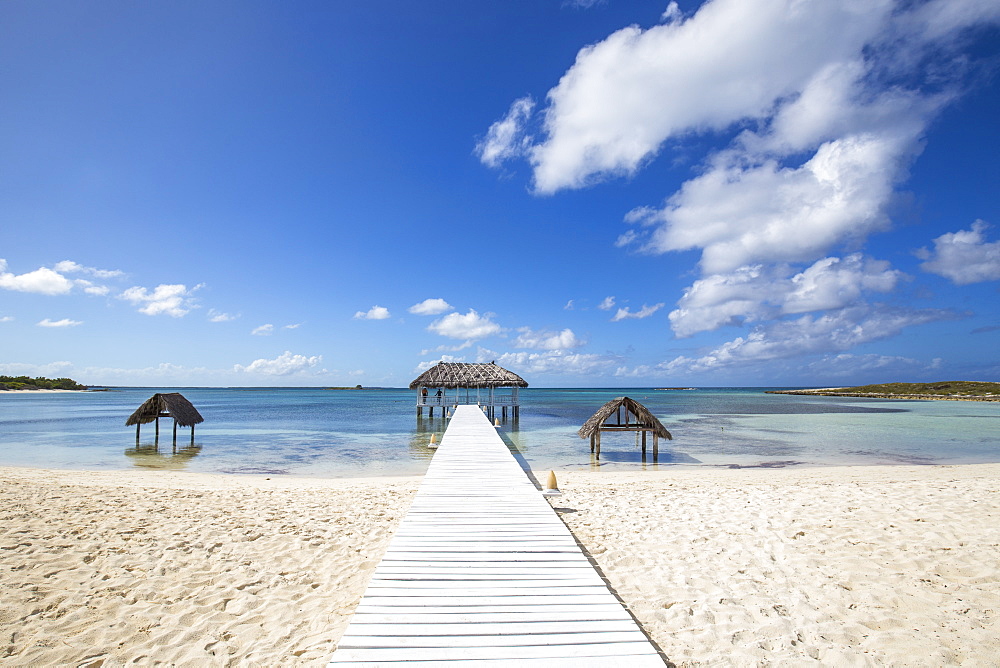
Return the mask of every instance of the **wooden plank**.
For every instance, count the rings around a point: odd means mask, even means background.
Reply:
[[[462,580],[446,578],[435,579],[427,578],[388,579],[384,578],[373,578],[369,587],[377,587],[381,591],[386,588],[426,589],[432,587],[436,590],[451,588],[473,591],[478,594],[485,589],[494,588],[501,588],[512,592],[527,589],[545,588],[551,590],[559,587],[579,589],[581,587],[606,587],[602,580],[590,578],[564,579],[529,579],[525,578],[513,579],[484,578],[471,580],[467,579]]]
[[[613,664],[608,659],[627,659],[627,665],[631,668],[641,665],[636,661],[641,657],[651,657],[657,661],[644,664],[663,667],[664,663],[651,649],[649,641],[616,643],[599,643],[580,645],[547,645],[512,647],[448,647],[426,648],[348,648],[338,649],[334,656],[347,661],[360,661],[372,663],[380,663],[392,661],[452,661],[511,660],[565,658],[578,657],[585,658],[604,657],[604,666],[620,665],[624,663]]]
[[[379,596],[420,597],[436,597],[446,596],[458,598],[469,597],[484,598],[488,597],[555,596],[572,596],[603,595],[608,591],[603,584],[590,584],[578,586],[550,586],[533,583],[517,588],[505,583],[501,586],[490,586],[480,583],[480,587],[470,587],[468,583],[453,581],[393,582],[373,581],[369,587],[366,595]]]
[[[392,624],[400,626],[421,625],[491,624],[503,622],[512,624],[564,622],[578,624],[605,624],[632,623],[632,619],[626,614],[613,615],[612,611],[604,613],[581,613],[580,608],[576,607],[570,611],[562,612],[553,612],[547,608],[543,611],[515,612],[441,613],[425,612],[405,614],[358,613],[352,621],[352,625],[385,624]]]
[[[429,551],[425,552],[401,552],[393,551],[386,553],[389,559],[395,561],[424,561],[441,562],[456,561],[465,562],[482,561],[486,562],[497,561],[520,562],[565,562],[569,563],[580,562],[581,558],[574,554],[557,552],[547,553],[518,552],[513,550],[509,552],[497,552],[477,553],[473,552],[445,553]]]
[[[591,620],[604,618],[613,619],[620,617],[631,618],[620,604],[603,602],[594,604],[584,604],[578,601],[567,604],[550,603],[544,607],[520,604],[484,605],[435,609],[424,605],[405,606],[401,605],[389,606],[363,600],[356,609],[355,616],[366,614],[385,614],[402,616],[414,614],[439,614],[443,616],[477,614],[510,614],[547,613],[555,614],[570,613],[581,615],[581,619]]]
[[[533,572],[539,569],[576,569],[590,566],[587,561],[531,561],[515,562],[510,560],[453,561],[397,560],[385,562],[387,567],[398,568],[423,568],[434,569],[430,572],[438,572],[451,570],[455,572],[477,572],[477,569],[502,568],[509,570],[529,570]]]
[[[561,658],[550,657],[546,658],[523,658],[515,660],[518,668],[607,668],[612,665],[606,657],[593,658],[581,657],[565,659]],[[650,668],[657,667],[662,668],[663,662],[656,657],[618,655],[614,659],[620,659],[627,664],[629,668]],[[401,662],[380,660],[378,666],[399,666],[403,668],[442,668],[442,663],[438,661],[421,661],[405,660],[405,665]],[[510,666],[510,660],[503,658],[480,658],[475,660],[477,666]],[[349,662],[337,663],[344,668],[358,668],[365,666],[370,668],[373,664],[369,662]]]
[[[456,574],[444,572],[394,573],[389,574],[377,573],[371,578],[371,585],[384,586],[388,585],[405,586],[409,583],[427,582],[446,587],[450,582],[455,586],[464,586],[468,588],[478,588],[485,583],[498,583],[494,586],[515,587],[533,586],[536,582],[540,586],[555,586],[559,583],[564,583],[560,586],[606,586],[605,581],[595,574],[577,571],[570,575],[561,574],[557,570],[547,574],[530,573],[526,574],[515,573],[511,574]]]
[[[469,607],[497,605],[530,605],[602,603],[607,600],[607,590],[598,594],[530,595],[490,596],[472,595],[466,596],[448,595],[443,590],[439,596],[407,596],[402,593],[390,596],[370,595],[364,597],[374,605],[393,606],[434,606],[445,608],[464,606]]]
[[[360,620],[354,624],[360,636],[351,636],[355,640],[362,636],[382,636],[387,637],[402,630],[402,635],[409,636],[443,637],[448,636],[484,636],[503,635],[520,636],[546,634],[569,634],[623,632],[638,633],[632,620],[605,620],[589,621],[571,620],[517,621],[487,622],[473,619],[468,622],[454,622],[411,623],[401,624],[394,622],[367,622]]]
[[[533,576],[550,578],[563,577],[586,577],[591,576],[601,579],[587,563],[567,564],[519,564],[478,562],[463,564],[448,563],[450,564],[409,562],[397,565],[384,562],[380,568],[376,570],[373,579],[378,577],[405,576],[409,574],[425,574],[430,579],[451,576],[457,579],[487,576],[504,578],[508,576],[527,577]]]
[[[389,548],[406,549],[428,547],[434,547],[447,548],[449,543],[453,546],[461,546],[475,547],[481,544],[493,544],[499,546],[510,546],[533,547],[544,549],[555,546],[562,548],[571,548],[582,555],[576,542],[567,537],[559,536],[551,536],[546,538],[530,536],[483,537],[467,541],[459,540],[456,535],[421,538],[414,536],[406,536],[390,542]]]
[[[337,646],[344,649],[355,648],[459,648],[463,647],[474,648],[488,647],[500,650],[511,647],[530,647],[544,644],[549,647],[556,645],[573,646],[584,646],[608,643],[642,642],[646,640],[644,635],[633,625],[632,630],[599,632],[534,634],[431,635],[377,635],[363,636],[345,635]],[[396,634],[397,625],[387,625],[386,633]]]

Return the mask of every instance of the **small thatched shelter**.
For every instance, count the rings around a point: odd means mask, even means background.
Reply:
[[[622,431],[641,432],[642,453],[645,458],[647,431],[653,433],[653,450],[654,462],[658,455],[658,438],[672,439],[672,435],[652,413],[643,404],[624,396],[609,401],[590,417],[578,431],[580,438],[590,438],[591,450],[599,460],[601,445],[601,433],[607,431]],[[616,422],[607,422],[614,415]]]
[[[511,406],[513,418],[519,417],[519,388],[527,387],[528,383],[518,375],[494,363],[482,363],[439,362],[412,381],[408,388],[417,390],[417,416],[421,417],[423,406],[429,406],[431,418],[435,406],[441,407],[443,415],[445,406],[464,404],[474,404],[486,407],[488,414],[492,419],[496,406],[501,406],[503,419],[507,418],[507,408]],[[499,392],[499,388],[510,388],[510,392]]]
[[[171,418],[174,420],[173,433],[173,439],[176,444],[177,425],[191,428],[191,442],[194,443],[194,425],[203,422],[204,419],[190,401],[179,393],[157,393],[141,405],[126,421],[126,426],[136,425],[136,440],[138,444],[141,425],[156,421],[156,441],[159,437],[159,417]]]

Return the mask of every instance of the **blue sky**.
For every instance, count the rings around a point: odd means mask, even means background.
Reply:
[[[404,385],[436,360],[497,361],[538,386],[836,385],[897,380],[996,379],[1000,376],[1000,6],[993,0],[713,0],[709,2],[254,2],[66,2],[9,0],[0,5],[0,373],[73,377],[89,385]]]

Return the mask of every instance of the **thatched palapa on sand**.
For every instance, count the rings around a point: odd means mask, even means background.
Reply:
[[[497,365],[495,361],[490,363],[440,362],[423,373],[410,383],[409,388],[417,390],[417,416],[422,416],[422,406],[428,406],[432,418],[434,406],[442,407],[463,404],[474,404],[486,407],[488,415],[492,418],[496,406],[501,406],[503,418],[507,418],[507,407],[511,406],[513,418],[519,417],[519,406],[518,389],[529,386],[527,382],[517,374]],[[496,391],[500,388],[512,388],[508,395]],[[475,396],[470,393],[470,389],[476,389]],[[448,390],[456,390],[449,396]],[[428,390],[437,390],[432,395]]]
[[[136,425],[136,440],[138,444],[141,425],[156,421],[156,436],[157,442],[159,437],[159,417],[168,417],[174,419],[173,439],[176,444],[177,425],[191,428],[191,442],[194,443],[194,425],[205,420],[189,400],[179,393],[157,393],[141,405],[126,421],[126,426]]]
[[[580,438],[590,438],[591,450],[599,460],[601,445],[601,431],[626,431],[641,432],[642,453],[645,458],[647,432],[653,433],[653,456],[655,461],[658,456],[658,438],[672,439],[672,435],[652,413],[642,404],[628,397],[622,396],[607,402],[590,417],[578,431]],[[606,422],[611,416],[616,416],[617,421],[613,423]]]

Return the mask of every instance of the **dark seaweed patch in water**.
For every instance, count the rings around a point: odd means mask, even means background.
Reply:
[[[987,419],[985,418],[994,419],[1000,419],[1000,414],[994,415],[989,415],[984,414],[980,415],[943,415],[939,417],[956,418],[960,418]],[[939,416],[934,416],[936,420]]]
[[[859,413],[873,413],[877,414],[911,412],[909,408],[886,408],[882,407],[849,405],[834,403],[799,403],[783,405],[775,404],[756,403],[745,408],[739,407],[726,408],[715,411],[711,414],[724,415],[750,415],[773,414],[814,414]]]
[[[845,454],[866,457],[870,457],[874,459],[886,460],[898,463],[918,465],[932,465],[937,463],[940,459],[933,457],[920,455],[891,452],[880,452],[869,450],[852,450],[844,452]]]

